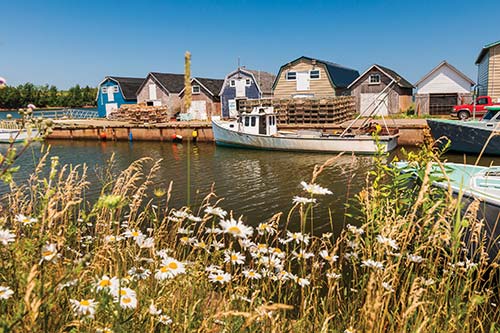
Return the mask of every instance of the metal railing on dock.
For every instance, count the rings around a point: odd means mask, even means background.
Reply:
[[[45,110],[33,111],[33,116],[36,117],[48,118],[57,119],[65,118],[74,119],[86,119],[97,118],[98,114],[97,110],[79,109],[65,108],[67,109],[49,110]]]

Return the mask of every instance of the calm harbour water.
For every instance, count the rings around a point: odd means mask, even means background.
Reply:
[[[310,181],[314,164],[321,164],[335,154],[318,154],[265,151],[221,147],[207,143],[190,144],[191,203],[197,205],[209,192],[213,184],[218,197],[225,198],[220,205],[227,210],[233,210],[236,216],[243,215],[247,223],[255,225],[269,218],[277,212],[288,212],[292,205],[292,198],[296,195],[305,195],[300,185],[300,181]],[[168,188],[169,182],[174,181],[170,207],[181,207],[187,203],[187,166],[188,144],[163,143],[159,142],[114,142],[50,140],[45,143],[51,145],[51,156],[58,156],[62,164],[87,164],[89,179],[93,184],[97,184],[96,169],[105,165],[107,160],[115,153],[117,169],[122,170],[141,157],[151,157],[156,160],[162,159],[160,171],[155,181],[154,188]],[[314,210],[317,217],[315,221],[316,229],[329,230],[329,210],[333,216],[334,224],[340,227],[343,223],[344,207],[348,195],[351,197],[365,185],[366,173],[372,166],[373,158],[369,156],[352,156],[347,154],[342,156],[322,173],[316,182],[330,189],[334,194],[319,198],[320,205]],[[22,167],[15,177],[17,183],[22,183],[34,169],[35,162],[40,154],[41,144],[35,144],[17,161]],[[92,184],[86,194],[88,200],[93,200],[99,195],[100,187]],[[500,165],[500,160],[496,158],[484,158],[481,165]],[[461,155],[447,155],[450,161],[461,162],[465,158]],[[8,189],[2,185],[0,192],[5,193]]]

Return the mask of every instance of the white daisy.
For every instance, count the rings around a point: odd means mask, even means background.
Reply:
[[[42,260],[49,261],[49,262],[53,261],[54,262],[57,260],[58,256],[57,249],[57,245],[54,243],[50,243],[52,244],[47,244],[43,246],[42,251]]]
[[[245,256],[240,253],[241,252],[230,251],[226,251],[225,253],[225,257],[224,262],[229,263],[230,263],[233,265],[241,265],[245,263]]]
[[[217,251],[225,247],[225,244],[223,242],[213,241],[210,245],[213,249]]]
[[[342,276],[343,275],[336,273],[332,272],[330,273],[326,273],[327,278],[335,280],[339,280]]]
[[[224,232],[240,238],[247,238],[253,235],[253,230],[251,227],[244,225],[241,221],[237,221],[231,218],[230,220],[224,220],[219,222],[220,225]]]
[[[382,285],[384,289],[392,293],[393,291],[394,293],[394,290],[392,286],[388,283],[387,282],[383,282]]]
[[[330,263],[336,262],[338,259],[338,255],[333,255],[333,253],[329,253],[327,250],[323,250],[319,252],[320,256],[325,260]]]
[[[223,284],[231,281],[231,274],[221,271],[217,272],[213,272],[208,275],[208,277],[211,282]]]
[[[141,267],[135,268],[137,267],[132,267],[129,271],[128,269],[128,273],[133,279],[138,280],[144,280],[148,278],[151,274],[151,271],[148,269]]]
[[[205,229],[205,233],[208,234],[219,234],[223,233],[223,230],[219,228],[215,227],[211,228],[206,227]]]
[[[383,263],[377,261],[371,260],[373,259],[363,260],[361,266],[371,268],[380,269],[378,270],[383,270],[384,268],[384,267]]]
[[[111,279],[106,275],[104,275],[96,282],[95,286],[97,291],[106,290],[110,290],[113,286],[113,284],[116,284],[118,279],[115,277],[112,279]]]
[[[161,263],[161,267],[156,271],[155,278],[159,280],[163,280],[172,278],[180,274],[186,273],[185,272],[185,265],[181,262],[176,260],[176,259],[169,257],[167,257],[163,259]]]
[[[190,221],[195,222],[201,222],[202,220],[202,218],[195,216],[191,214],[190,213],[187,217]]]
[[[383,235],[377,235],[376,239],[379,243],[390,247],[395,250],[398,250],[399,248],[399,247],[396,242],[396,241],[390,238],[382,236]]]
[[[1,243],[6,246],[9,243],[11,243],[15,241],[15,234],[10,231],[11,230],[5,229],[0,229],[0,243]]]
[[[98,303],[96,302],[92,299],[85,299],[79,300],[71,299],[69,300],[72,306],[74,312],[78,315],[86,316],[90,318],[93,318],[95,313],[95,309]]]
[[[309,198],[297,196],[294,196],[293,200],[291,201],[295,204],[303,204],[316,203],[317,200],[314,198]]]
[[[154,247],[154,238],[152,237],[145,238],[144,236],[140,237],[135,238],[136,243],[139,247],[143,249],[146,248],[150,248]]]
[[[157,308],[152,300],[151,303],[148,310],[149,310],[149,313],[154,316],[159,315],[163,312],[162,311],[161,309],[157,309]]]
[[[424,261],[425,259],[422,257],[418,255],[408,254],[407,257],[410,262],[416,263],[420,263]]]
[[[298,252],[293,251],[292,254],[296,259],[301,260],[303,259],[306,260],[310,258],[314,257],[314,254],[310,252],[306,252],[306,251],[302,249]]]
[[[30,226],[30,225],[35,223],[39,220],[36,218],[34,218],[28,217],[22,214],[19,214],[15,216],[16,221],[20,223],[21,223],[26,226]]]
[[[354,234],[360,235],[364,234],[364,230],[361,228],[356,227],[349,224],[346,226],[349,231]]]
[[[162,324],[164,325],[168,325],[172,324],[173,321],[172,320],[168,315],[163,314],[158,317],[158,321]]]
[[[219,207],[213,207],[209,206],[205,208],[204,212],[207,214],[217,216],[221,218],[225,218],[227,216],[227,212],[222,209]]]
[[[311,194],[320,195],[333,194],[331,191],[316,184],[307,184],[307,183],[303,181],[300,183],[305,191]]]
[[[276,233],[276,230],[272,224],[267,223],[263,222],[265,223],[260,223],[258,227],[257,226],[257,231],[259,235],[262,235],[266,233],[272,235]]]
[[[243,270],[243,272],[242,272],[245,277],[252,280],[256,280],[261,279],[262,275],[254,270],[252,269],[245,269],[247,270]]]
[[[305,278],[298,278],[297,280],[297,284],[302,287],[304,287],[310,285],[310,280],[309,280]]]
[[[283,241],[286,243],[291,242],[295,242],[296,244],[300,244],[301,242],[308,246],[309,242],[309,238],[310,239],[309,235],[300,233],[301,232],[293,232],[287,231],[287,236],[288,238]]]
[[[132,238],[136,239],[140,237],[144,237],[143,233],[139,230],[135,229],[127,229],[123,234],[124,237],[128,238]]]
[[[177,234],[181,234],[188,235],[193,233],[194,232],[186,228],[180,227],[179,227],[177,231]]]
[[[183,219],[183,218],[187,218],[189,215],[190,214],[186,211],[184,210],[173,210],[172,213],[175,217]]]
[[[8,299],[15,293],[9,287],[1,286],[0,287],[0,299]]]

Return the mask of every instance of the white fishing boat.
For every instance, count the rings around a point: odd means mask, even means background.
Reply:
[[[272,107],[256,107],[249,113],[241,113],[237,119],[225,121],[215,117],[212,118],[213,133],[216,144],[236,147],[275,150],[321,152],[351,152],[363,154],[374,154],[379,149],[376,140],[370,132],[374,128],[366,128],[365,133],[361,130],[353,131],[345,131],[341,134],[331,134],[315,130],[287,131],[278,131],[276,115]],[[378,143],[382,150],[387,152],[397,148],[398,133],[392,133],[386,132],[378,136]]]
[[[7,121],[2,121],[0,124],[0,143],[8,143],[23,142],[27,140],[31,140],[39,136],[39,132],[37,129],[27,128],[23,128],[15,122]]]

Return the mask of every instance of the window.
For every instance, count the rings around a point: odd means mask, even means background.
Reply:
[[[107,92],[107,87],[102,87],[102,89],[101,89],[103,94],[106,94]]]
[[[310,79],[320,79],[320,71],[318,70],[311,70],[310,73]]]
[[[488,99],[486,98],[482,98],[477,100],[477,104],[482,105],[488,104]]]
[[[119,91],[119,87],[117,86],[113,86],[113,91],[114,93],[118,93]]]
[[[256,126],[256,118],[257,117],[253,116],[251,118],[251,126],[254,127]]]
[[[246,82],[246,86],[250,86],[252,82],[252,80],[250,79],[246,79],[245,84]]]
[[[192,88],[192,93],[195,94],[200,94],[200,86],[196,85],[193,85]]]
[[[296,80],[296,72],[287,72],[286,75],[286,80]]]
[[[244,125],[244,126],[248,127],[249,125],[249,117],[244,117],[245,120]]]
[[[231,87],[235,87],[235,80],[230,80],[230,85]]]
[[[378,74],[373,74],[369,76],[369,84],[379,84],[380,82],[380,75]]]

